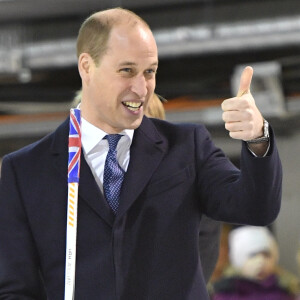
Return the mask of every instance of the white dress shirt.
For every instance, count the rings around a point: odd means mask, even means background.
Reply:
[[[103,194],[103,181],[104,167],[106,158],[109,148],[107,139],[102,139],[107,135],[104,131],[93,125],[83,118],[81,118],[82,149],[86,160],[91,169],[91,170],[100,189]],[[134,130],[126,129],[119,133],[119,134],[123,135],[118,143],[117,148],[117,159],[120,166],[126,173],[128,166],[130,158],[130,148],[133,138]]]

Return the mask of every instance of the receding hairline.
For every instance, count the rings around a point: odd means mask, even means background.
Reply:
[[[113,27],[124,24],[135,26],[133,25],[143,25],[149,29],[151,29],[150,28],[146,21],[133,12],[129,10],[122,8],[118,7],[116,8],[115,8],[104,10],[97,12],[96,12],[89,17],[90,18],[98,19],[104,21],[108,23]]]
[[[97,64],[100,58],[106,53],[108,45],[112,30],[118,27],[123,28],[131,28],[140,27],[145,29],[152,33],[152,32],[148,24],[140,17],[133,12],[129,10],[118,7],[110,9],[99,11],[92,14],[83,22],[79,30],[76,47],[78,59],[82,53],[88,53]]]

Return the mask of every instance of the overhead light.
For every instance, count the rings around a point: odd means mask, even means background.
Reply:
[[[18,72],[18,80],[22,83],[28,83],[30,82],[32,78],[32,74],[30,69],[28,68],[21,68]]]

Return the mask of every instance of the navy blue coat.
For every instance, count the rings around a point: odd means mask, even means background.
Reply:
[[[241,171],[235,168],[219,148],[214,146],[206,129],[201,125],[175,125],[164,121],[144,118],[142,124],[135,132],[130,152],[130,163],[124,179],[118,213],[115,218],[103,197],[86,162],[82,156],[79,193],[77,251],[76,282],[75,300],[97,299],[110,300],[204,300],[208,299],[199,256],[199,241],[200,221],[203,213],[212,218],[226,222],[259,225],[270,224],[276,217],[280,208],[282,171],[274,137],[271,131],[271,146],[268,157],[254,158],[243,143],[241,157]],[[64,280],[67,198],[68,119],[56,131],[34,144],[8,155],[3,159],[0,192],[0,299],[41,299],[43,286],[49,300],[63,300]]]

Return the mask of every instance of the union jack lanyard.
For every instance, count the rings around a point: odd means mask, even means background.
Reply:
[[[81,122],[80,109],[70,109],[70,122],[68,152],[69,152],[68,165],[68,193],[67,216],[66,243],[65,275],[65,289],[64,300],[73,300],[75,297],[75,280],[76,258],[76,249],[77,227],[78,190],[79,184],[81,148]]]

